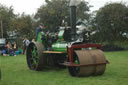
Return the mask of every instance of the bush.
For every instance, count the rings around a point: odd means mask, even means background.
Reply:
[[[123,48],[113,44],[107,44],[103,46],[103,51],[120,51],[125,49]]]
[[[128,50],[128,40],[124,40],[126,41],[116,41],[114,44],[123,48],[126,50]]]

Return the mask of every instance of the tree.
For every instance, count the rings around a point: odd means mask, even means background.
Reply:
[[[61,26],[62,26],[62,21],[65,20],[68,24],[69,26],[70,24],[70,16],[69,12],[70,14],[69,9],[69,0],[44,0],[46,1],[46,5],[42,5],[38,10],[38,11],[35,16],[38,20],[39,18],[39,22],[43,22],[45,24],[46,28],[48,28],[52,30],[54,30],[56,27]],[[77,9],[77,22],[78,20],[80,21],[84,21],[86,19],[88,20],[89,19],[89,15],[88,10],[89,12],[89,6],[87,5],[88,3],[83,0],[78,6]]]
[[[13,9],[14,8],[10,7],[9,8],[0,4],[0,19],[2,26],[4,30],[3,31],[4,35],[3,33],[5,39],[6,37],[7,39],[8,35],[7,33],[10,29],[9,30],[10,26],[9,28],[10,24],[11,20],[12,21],[15,16],[14,12],[13,14]],[[2,37],[1,34],[0,37]],[[1,31],[0,30],[0,32],[1,32]]]
[[[122,38],[123,33],[128,33],[128,8],[125,4],[121,3],[111,3],[107,4],[103,7],[98,10],[95,18],[93,21],[93,31],[94,29],[97,33],[96,32],[97,38],[98,40],[98,38],[102,41],[110,41],[121,40]]]
[[[20,16],[18,16],[11,22],[10,26],[11,30],[16,32],[18,35],[17,36],[22,38],[26,37],[30,39],[34,38],[35,31],[35,27],[33,23],[34,23],[34,19],[33,21],[31,17],[32,16],[26,15],[24,13]]]

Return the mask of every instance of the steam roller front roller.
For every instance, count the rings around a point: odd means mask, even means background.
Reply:
[[[42,53],[42,52],[45,48],[44,47],[41,43],[37,42],[31,42],[28,47],[26,53],[27,58],[26,56],[27,60],[27,62],[29,69],[33,70],[37,70],[38,71],[43,69],[46,64],[46,59],[45,54]]]
[[[68,67],[69,71],[69,73],[73,76],[86,76],[97,75],[101,75],[105,72],[106,66],[107,59],[106,61],[104,54],[101,50],[97,49],[95,50],[75,50],[74,53],[73,64],[74,62],[75,66],[70,66]]]

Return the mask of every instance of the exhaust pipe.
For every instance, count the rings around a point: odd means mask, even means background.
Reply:
[[[70,40],[74,40],[76,36],[76,8],[80,1],[81,0],[70,0],[70,15],[71,29],[71,37],[72,39]]]

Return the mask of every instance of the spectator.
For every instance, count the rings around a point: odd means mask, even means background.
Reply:
[[[18,49],[16,42],[14,42],[14,46],[13,47],[14,51],[17,51]]]
[[[1,55],[6,56],[6,50],[2,50],[1,53]]]
[[[23,54],[24,54],[30,42],[26,37],[23,41]]]
[[[8,42],[7,47],[7,52],[9,55],[10,56],[14,56],[15,55],[15,51],[14,51],[10,42]]]
[[[7,52],[8,54],[13,50],[12,47],[11,43],[9,41],[7,45],[6,44],[7,48]]]

